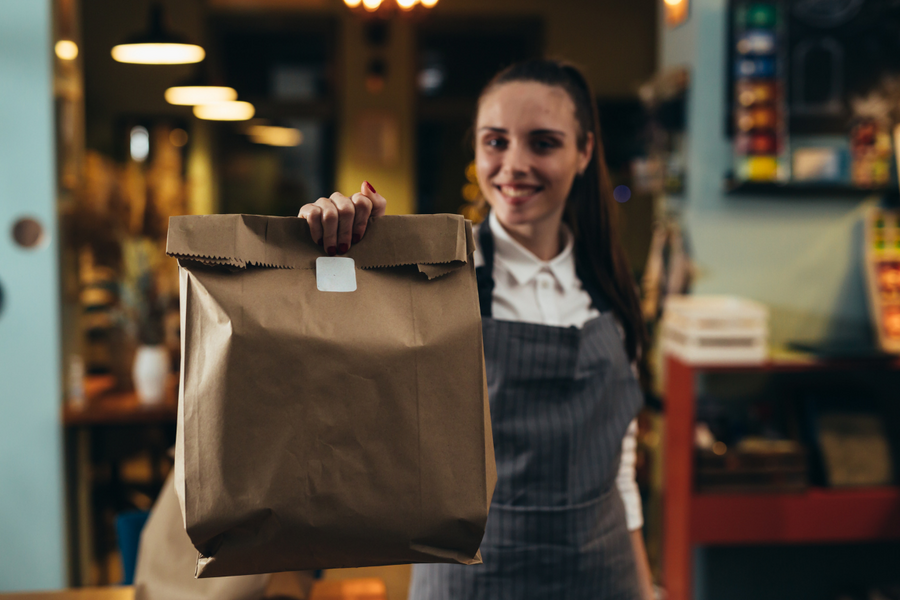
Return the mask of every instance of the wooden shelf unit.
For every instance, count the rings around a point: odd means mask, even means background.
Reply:
[[[803,359],[773,361],[759,365],[694,365],[685,363],[673,356],[667,356],[666,363],[663,516],[663,571],[669,600],[691,600],[692,596],[693,551],[695,546],[879,541],[900,540],[900,487],[858,488],[846,489],[812,488],[800,493],[699,493],[694,490],[695,379],[700,373],[790,373],[846,371],[859,369],[900,370],[900,359],[822,361]]]
[[[171,374],[168,379],[165,400],[156,404],[143,404],[134,391],[115,391],[115,379],[110,376],[98,376],[85,378],[85,401],[83,406],[72,406],[67,404],[63,407],[62,420],[65,427],[104,425],[118,425],[164,423],[175,423],[177,415],[178,391],[178,374]]]

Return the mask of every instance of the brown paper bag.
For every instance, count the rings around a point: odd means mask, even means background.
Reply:
[[[480,317],[472,256],[474,245],[470,223],[456,215],[388,216],[372,222],[363,240],[350,249],[355,292],[319,291],[334,265],[316,267],[324,252],[311,239],[306,222],[302,219],[233,215],[175,217],[170,220],[167,254],[179,258],[181,283],[182,361],[176,459],[176,483],[187,532],[199,553],[197,577],[424,562],[480,563],[479,548],[496,477],[484,369]]]

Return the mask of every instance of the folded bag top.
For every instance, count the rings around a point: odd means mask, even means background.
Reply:
[[[167,254],[180,260],[182,353],[175,478],[186,531],[199,552],[195,576],[210,577],[283,571],[421,562],[476,563],[496,477],[474,264],[472,224],[458,215],[385,216],[371,222],[363,240],[343,256],[354,259],[359,287],[349,295],[317,290],[316,266],[324,251],[313,240],[303,219],[244,215],[213,215],[170,218]]]
[[[170,218],[166,253],[174,258],[245,268],[249,266],[297,269],[314,269],[316,259],[324,254],[312,239],[307,222],[301,218],[229,214],[228,215],[182,216]],[[371,222],[363,239],[342,256],[354,259],[359,268],[368,269],[416,264],[431,279],[461,267],[470,259],[475,247],[471,227],[461,215],[432,215],[385,216]]]

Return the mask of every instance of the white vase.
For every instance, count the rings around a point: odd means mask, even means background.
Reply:
[[[141,403],[146,404],[157,404],[163,402],[166,397],[166,384],[169,372],[169,353],[164,345],[141,345],[136,351],[132,374],[136,393]]]

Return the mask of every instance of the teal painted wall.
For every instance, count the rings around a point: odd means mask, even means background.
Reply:
[[[770,332],[773,345],[782,345],[789,340],[866,342],[871,336],[862,269],[861,216],[869,201],[823,198],[810,198],[729,196],[723,192],[723,179],[731,164],[731,143],[725,136],[726,84],[727,0],[692,0],[689,22],[671,31],[661,24],[659,65],[663,68],[683,65],[689,67],[691,78],[688,106],[688,176],[685,199],[685,224],[692,241],[699,273],[695,293],[732,293],[765,302],[771,310]]]
[[[0,281],[4,294],[4,306],[0,315],[0,591],[59,588],[65,585],[65,539],[60,411],[58,266],[57,261],[51,37],[51,6],[46,0],[0,0]],[[10,233],[15,220],[29,215],[42,223],[47,234],[41,246],[26,251],[13,243]]]

